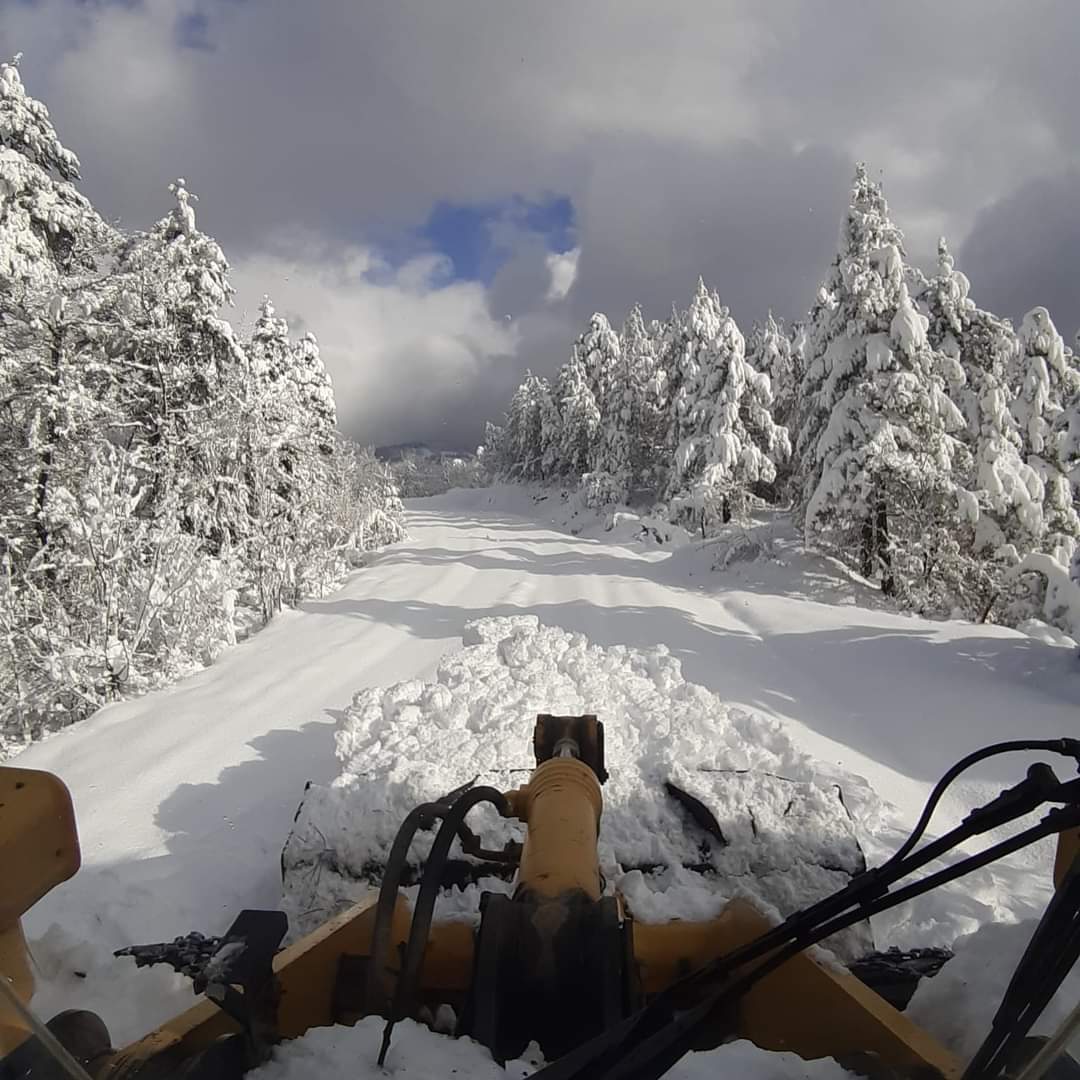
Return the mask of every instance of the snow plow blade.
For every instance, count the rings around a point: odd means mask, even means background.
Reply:
[[[40,1025],[0,1063],[2,1080],[52,1080],[67,1053],[66,1075],[103,1080],[230,1080],[268,1060],[275,1044],[318,1027],[384,1017],[381,1065],[399,1020],[452,1016],[454,1034],[471,1036],[503,1064],[537,1041],[549,1063],[536,1075],[548,1080],[657,1080],[688,1050],[708,1049],[736,1036],[808,1059],[830,1057],[867,1076],[997,1080],[1015,1072],[1039,1000],[1064,977],[1080,952],[1080,861],[1075,846],[1080,820],[1080,781],[1060,783],[1047,765],[1032,766],[1026,779],[971,814],[956,829],[914,851],[918,830],[897,855],[777,925],[744,899],[731,900],[714,918],[648,923],[635,919],[620,893],[605,887],[598,848],[605,776],[602,727],[594,716],[542,716],[536,724],[536,766],[523,784],[508,790],[471,782],[410,812],[398,828],[380,887],[293,944],[278,949],[286,926],[282,913],[245,911],[221,940],[192,935],[164,945],[125,950],[142,963],[167,963],[189,975],[206,999],[124,1050],[113,1050],[97,1018],[79,1013],[62,1040],[64,1013],[47,1029]],[[986,1041],[969,1068],[849,971],[807,952],[810,947],[914,894],[1045,836],[1060,834],[1056,891],[1017,970]],[[458,842],[478,860],[514,863],[513,891],[484,893],[478,925],[435,919],[435,903],[452,846]],[[1038,825],[890,893],[891,886],[967,839],[1024,816],[1046,802],[1055,806]],[[485,804],[524,827],[524,843],[490,851],[465,823],[471,809]],[[410,843],[419,829],[438,825],[411,908],[400,889]],[[715,817],[698,795],[672,796],[703,832],[712,835]]]

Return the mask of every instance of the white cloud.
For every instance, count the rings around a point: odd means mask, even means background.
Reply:
[[[887,195],[913,255],[927,256],[942,231],[959,251],[979,212],[1033,181],[1080,167],[1080,75],[1071,33],[1075,0],[1047,0],[1034,20],[1024,5],[990,5],[983,0],[910,0],[904,5],[821,4],[808,0],[684,0],[674,13],[650,0],[549,0],[544,5],[491,5],[481,0],[422,5],[326,0],[209,5],[203,0],[143,0],[133,4],[40,0],[3,7],[0,56],[24,49],[23,81],[49,105],[61,136],[83,159],[86,191],[104,214],[140,228],[170,209],[166,182],[183,174],[201,197],[199,221],[237,259],[256,299],[267,288],[317,330],[336,371],[342,416],[415,427],[431,420],[430,386],[438,429],[451,414],[477,432],[495,382],[511,385],[526,362],[549,375],[567,352],[555,329],[603,309],[617,322],[635,299],[656,315],[686,300],[699,272],[706,274],[745,323],[772,308],[796,316],[829,264],[855,158],[884,171]],[[510,253],[489,288],[448,285],[448,267],[435,256],[392,271],[370,247],[345,243],[421,225],[437,201],[482,203],[554,195],[572,200],[580,262],[548,254],[546,242],[513,220],[497,224]],[[344,242],[322,262],[305,255],[288,284],[254,279],[287,269],[266,236],[290,224]],[[1025,278],[1015,251],[996,247],[966,272],[990,278],[1000,267],[1002,294],[1020,294]],[[174,20],[196,9],[207,14],[210,50],[178,49]],[[1054,275],[1075,281],[1076,252],[1058,247]],[[475,381],[460,393],[440,380],[447,370]],[[1061,318],[1077,319],[1075,297]]]
[[[551,282],[545,298],[550,302],[566,298],[576,279],[578,262],[580,255],[580,247],[563,253],[552,253],[547,256],[546,263],[551,275]]]
[[[334,251],[313,235],[294,230],[277,235],[265,249],[235,262],[232,277],[237,290],[235,321],[242,334],[250,329],[263,293],[269,293],[295,333],[311,329],[319,339],[324,360],[334,382],[342,428],[359,439],[381,443],[421,437],[441,438],[452,443],[468,436],[461,423],[462,407],[476,398],[477,386],[494,378],[496,365],[517,349],[516,327],[491,317],[484,288],[476,283],[447,283],[445,260],[423,255],[393,270],[372,251],[355,245]]]

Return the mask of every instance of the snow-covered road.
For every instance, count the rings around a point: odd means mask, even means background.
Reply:
[[[981,744],[1004,737],[1080,735],[1080,676],[1074,651],[1044,644],[1014,631],[957,622],[935,623],[882,610],[876,595],[825,560],[806,555],[776,527],[773,560],[739,561],[723,572],[709,573],[717,549],[691,545],[673,553],[591,528],[574,537],[553,522],[558,497],[534,505],[524,491],[499,489],[458,492],[410,504],[410,539],[377,555],[337,593],[292,611],[197,675],[164,692],[115,705],[18,757],[17,764],[56,771],[69,785],[75,800],[85,861],[81,874],[46,898],[27,919],[31,938],[53,924],[102,946],[163,939],[194,929],[220,933],[242,906],[276,907],[280,893],[279,855],[306,780],[327,783],[338,771],[332,748],[336,719],[356,690],[412,677],[429,678],[470,618],[528,612],[545,623],[583,632],[599,645],[670,646],[688,680],[786,722],[796,744],[828,764],[862,775],[911,822],[932,783],[954,760]],[[1022,762],[990,763],[975,783],[957,789],[962,802],[983,792],[988,781],[1022,777]],[[1042,870],[1029,890],[1016,876],[1008,882],[1019,915],[1042,904],[1046,885]]]

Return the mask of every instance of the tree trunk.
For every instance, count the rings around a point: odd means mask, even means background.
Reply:
[[[874,526],[876,554],[882,568],[882,579],[881,588],[883,593],[888,596],[895,596],[895,581],[892,570],[892,560],[891,543],[888,530],[887,508],[883,500],[878,502],[875,508]]]
[[[985,624],[989,616],[995,602],[999,596],[999,592],[995,590],[989,598],[984,607],[978,620],[978,624]]]
[[[50,538],[49,530],[44,520],[45,510],[55,458],[55,444],[57,436],[56,403],[55,399],[61,383],[62,367],[62,338],[59,331],[54,331],[51,352],[52,370],[50,376],[51,401],[45,429],[45,446],[41,455],[35,493],[34,526],[40,550],[44,550],[47,546]],[[50,580],[55,580],[55,570],[47,571]]]
[[[861,531],[860,566],[860,573],[867,578],[872,576],[874,568],[874,520],[872,515],[868,515],[863,521]]]
[[[722,521],[725,525],[731,521],[731,507],[730,500],[728,495],[724,495],[722,499]]]
[[[874,505],[872,510],[863,521],[861,531],[860,570],[864,577],[871,577],[876,573],[881,572],[881,591],[888,596],[895,596],[895,581],[892,569],[892,556],[886,503],[879,499]]]

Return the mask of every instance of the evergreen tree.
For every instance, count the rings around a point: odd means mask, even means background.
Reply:
[[[726,309],[722,310],[712,338],[695,350],[696,364],[681,388],[685,399],[689,402],[683,439],[676,453],[670,481],[671,505],[678,515],[695,521],[705,535],[712,524],[729,520],[733,511],[742,510],[751,486],[761,483],[770,484],[776,479],[775,459],[783,460],[791,453],[787,430],[775,424],[770,411],[772,400],[768,375],[754,370],[746,360],[744,338]],[[695,334],[704,334],[712,325],[707,316],[695,322]],[[712,303],[704,309],[711,314]]]
[[[808,535],[829,534],[846,550],[860,550],[862,572],[880,574],[885,592],[928,586],[961,513],[972,515],[972,499],[954,478],[954,464],[963,451],[951,432],[963,427],[963,418],[948,396],[940,362],[927,340],[928,319],[914,308],[906,285],[901,231],[891,222],[882,192],[860,164],[841,235],[841,246],[813,313],[806,377],[803,382],[800,442],[804,452],[801,507]],[[897,556],[906,563],[897,575]]]
[[[1024,440],[1024,450],[1029,457],[1038,457],[1046,453],[1046,442],[1055,418],[1069,398],[1080,388],[1080,370],[1072,353],[1067,349],[1046,308],[1037,306],[1025,315],[1019,333],[1020,348],[1011,374],[1012,382],[1020,387],[1013,409]]]
[[[123,237],[107,226],[74,186],[79,162],[57,139],[44,106],[27,96],[14,64],[0,67],[0,437],[0,753],[83,716],[110,699],[159,685],[206,662],[235,638],[232,599],[256,590],[268,617],[287,595],[321,591],[348,567],[350,550],[401,536],[401,504],[383,465],[335,437],[333,391],[310,335],[293,346],[268,304],[249,356],[219,312],[231,295],[224,254],[196,225],[193,199],[182,180],[173,186],[176,207],[149,232]]]
[[[278,315],[269,296],[265,294],[246,349],[252,375],[272,383],[277,383],[285,377],[289,368],[292,349],[287,321]]]
[[[1012,406],[1022,436],[1027,463],[1039,474],[1045,488],[1044,511],[1047,532],[1046,543],[1061,560],[1067,563],[1080,536],[1080,522],[1073,488],[1068,475],[1068,462],[1060,457],[1062,442],[1053,435],[1067,406],[1080,391],[1080,366],[1058,332],[1046,308],[1037,306],[1025,315],[1019,333],[1021,347],[1013,377],[1021,386]]]
[[[1055,458],[1071,484],[1074,503],[1080,500],[1080,392],[1076,392],[1065,404],[1062,410],[1055,419],[1054,432],[1054,446]]]
[[[85,472],[86,432],[110,426],[109,369],[96,324],[96,312],[108,290],[98,266],[106,260],[115,236],[71,182],[78,178],[78,159],[60,143],[44,105],[25,94],[16,63],[0,65],[0,401],[5,411],[0,429],[0,525],[5,545],[13,548],[17,565],[26,566],[33,559],[48,563],[48,546],[56,540],[46,522],[52,492]]]
[[[512,478],[527,480],[539,480],[543,478],[544,447],[543,442],[543,419],[545,414],[544,399],[550,396],[550,389],[543,378],[527,372],[526,377],[513,396],[507,416],[505,431],[505,444],[509,462],[509,473]]]
[[[793,416],[797,386],[801,379],[802,373],[799,367],[799,355],[792,338],[784,332],[783,325],[777,322],[770,311],[765,324],[755,324],[746,345],[746,359],[754,370],[769,376],[772,395],[772,414],[776,423],[786,427]]]
[[[296,399],[310,434],[323,453],[330,453],[337,423],[336,405],[331,378],[324,365],[315,334],[309,331],[302,335],[293,350],[290,374],[295,387]]]
[[[661,470],[665,421],[662,372],[659,367],[654,336],[645,325],[640,306],[634,305],[625,321],[620,334],[620,352],[621,364],[617,381],[621,391],[616,400],[615,436],[609,453],[625,477],[627,492],[632,488],[645,487],[655,490]]]
[[[486,420],[483,442],[477,447],[477,456],[486,475],[494,481],[510,474],[512,463],[507,434],[505,427]]]
[[[559,457],[568,475],[579,478],[592,469],[596,456],[600,432],[601,415],[593,392],[590,387],[581,351],[576,346],[573,355],[560,371],[555,394],[561,417],[561,443]]]
[[[699,421],[693,417],[692,411],[700,395],[705,373],[706,355],[727,314],[716,293],[707,289],[700,277],[698,285],[687,309],[683,312],[674,311],[665,333],[662,349],[662,362],[667,374],[668,388],[665,449],[672,464],[687,439],[699,433]],[[680,488],[685,469],[673,467],[666,484],[669,497]]]
[[[790,337],[770,312],[764,325],[755,325],[746,346],[747,362],[754,371],[768,375],[772,399],[770,410],[774,423],[785,428],[793,427],[796,420],[798,391],[803,375],[802,351],[805,346],[805,335],[801,326],[797,325]],[[782,491],[787,487],[794,465],[793,457],[790,452],[776,461],[775,487]]]
[[[243,527],[237,520],[236,416],[249,390],[248,361],[231,325],[217,314],[232,298],[227,261],[218,243],[197,228],[193,204],[196,200],[182,179],[169,186],[177,205],[148,232],[132,234],[122,246],[116,269],[124,291],[121,367],[125,411],[134,425],[130,447],[145,446],[144,460],[153,477],[141,512],[155,513],[154,504],[175,486],[182,489],[183,528],[204,539],[214,555],[226,549]]]
[[[1024,460],[1022,436],[1010,406],[1016,396],[1009,382],[1021,346],[1009,322],[979,308],[969,296],[970,285],[966,276],[956,268],[944,237],[938,247],[938,273],[924,284],[920,296],[929,313],[928,339],[935,350],[955,363],[949,392],[964,414],[966,425],[965,440],[972,452],[973,472],[967,485],[978,492],[980,513],[972,539],[974,554],[984,557],[997,554],[1010,563],[1040,546],[1045,530],[1043,509],[1044,487],[1041,475]]]
[[[618,336],[612,329],[606,316],[601,313],[594,313],[586,330],[574,343],[574,355],[580,363],[588,389],[602,417],[610,417],[614,412],[615,378],[620,362],[620,345]]]
[[[539,394],[540,428],[540,447],[541,451],[540,474],[544,480],[559,478],[567,471],[562,457],[563,439],[562,417],[556,400],[545,379]]]

